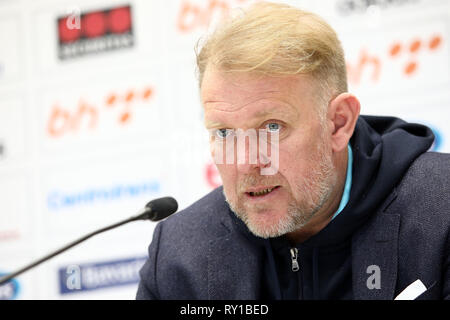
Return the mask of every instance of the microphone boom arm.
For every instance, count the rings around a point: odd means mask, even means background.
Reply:
[[[154,200],[148,203],[142,211],[136,215],[119,222],[110,225],[92,232],[43,257],[6,276],[0,277],[0,286],[4,284],[19,275],[58,255],[86,240],[96,235],[107,231],[136,220],[144,220],[149,219],[154,221],[162,219],[177,211],[177,205],[175,199],[167,197]],[[162,215],[158,215],[159,212],[153,212],[152,207],[152,203],[160,204],[160,206],[163,210]],[[170,207],[166,209],[167,205],[168,203]],[[155,215],[151,216],[152,212]]]

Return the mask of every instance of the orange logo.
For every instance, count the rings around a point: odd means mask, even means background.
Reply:
[[[231,9],[232,5],[230,0],[208,0],[206,5],[202,6],[198,4],[194,4],[187,0],[183,0],[181,6],[180,10],[177,17],[177,29],[181,32],[185,33],[190,32],[198,28],[205,28],[209,25],[213,18],[217,15],[221,18],[226,17],[229,13]],[[243,3],[249,0],[238,0],[237,3]]]
[[[358,61],[356,65],[352,65],[349,63],[347,63],[347,71],[348,79],[349,83],[354,84],[360,84],[363,72],[370,72],[370,77],[373,82],[377,82],[379,78],[381,66],[381,62],[379,57],[369,54],[364,47],[360,52]]]
[[[428,39],[423,40],[419,39],[416,39],[411,42],[404,45],[400,42],[396,42],[391,45],[389,52],[390,57],[394,59],[405,53],[409,55],[409,60],[403,67],[403,73],[408,76],[412,75],[417,71],[418,67],[417,56],[418,51],[427,50],[431,52],[437,50],[440,46],[443,38],[439,35],[435,35]]]
[[[117,120],[118,124],[125,125],[131,121],[132,113],[132,107],[135,102],[142,101],[146,102],[153,96],[153,88],[147,87],[142,90],[131,90],[119,93],[113,92],[108,95],[104,100],[104,105],[100,106],[88,103],[82,98],[79,100],[77,108],[73,111],[62,108],[57,102],[53,105],[47,125],[47,133],[52,137],[61,137],[70,132],[75,133],[85,128],[92,130],[97,128],[102,112],[107,112],[114,111],[118,113]]]
[[[361,84],[361,79],[363,75],[368,76],[371,82],[375,83],[379,81],[382,70],[383,64],[389,60],[399,63],[402,62],[398,59],[402,56],[407,56],[408,61],[401,66],[401,72],[403,76],[410,77],[414,76],[417,72],[419,68],[419,64],[417,54],[422,51],[430,53],[433,53],[441,48],[443,40],[441,35],[437,34],[425,39],[421,39],[417,38],[410,42],[404,43],[397,41],[393,42],[388,48],[386,56],[369,53],[365,47],[361,49],[356,63],[351,63],[347,62],[347,70],[349,83],[355,85]]]

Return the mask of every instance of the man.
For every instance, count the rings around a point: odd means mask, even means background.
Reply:
[[[141,271],[141,280],[137,294],[137,299],[392,299],[418,279],[425,288],[414,296],[423,299],[450,299],[450,155],[427,152],[435,138],[427,127],[390,117],[359,116],[360,106],[358,99],[347,91],[346,72],[343,52],[335,32],[320,18],[313,14],[280,4],[260,3],[221,26],[208,38],[197,57],[201,94],[206,126],[211,133],[211,148],[223,185],[181,212],[158,224],[149,251],[149,258]],[[274,166],[268,154],[258,152],[256,161],[250,161],[252,136],[248,133],[244,149],[231,156],[231,161],[220,161],[238,148],[232,142],[239,138],[237,133],[252,131],[258,141],[264,140],[275,147],[269,155],[279,161]],[[268,175],[261,171],[273,165],[274,170]]]

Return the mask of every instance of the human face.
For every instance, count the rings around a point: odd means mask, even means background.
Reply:
[[[330,140],[324,125],[320,119],[311,80],[308,76],[303,75],[279,77],[227,74],[208,67],[204,75],[201,91],[202,101],[204,107],[205,123],[208,130],[223,129],[250,129],[277,128],[279,136],[278,150],[279,160],[277,173],[270,175],[261,175],[260,170],[264,165],[259,161],[255,164],[247,163],[216,164],[223,183],[225,197],[234,213],[245,222],[251,232],[260,237],[266,238],[279,236],[297,230],[306,224],[322,207],[328,201],[337,179],[332,159]],[[267,189],[272,191],[263,195],[254,194]],[[216,150],[211,145],[213,157]]]

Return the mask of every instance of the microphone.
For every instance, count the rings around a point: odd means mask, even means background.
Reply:
[[[172,197],[163,197],[161,198],[155,199],[147,203],[145,207],[136,215],[129,218],[90,233],[79,239],[72,242],[65,246],[18,270],[4,277],[0,278],[0,286],[19,275],[54,257],[88,239],[98,234],[115,228],[130,222],[140,220],[160,221],[161,220],[176,212],[178,208],[178,202]]]
[[[151,201],[147,203],[147,204],[144,208],[141,213],[140,213],[134,217],[130,218],[136,220],[145,220],[158,221],[163,219],[167,217],[178,210],[178,202],[172,197],[162,197],[164,198],[159,198]]]

